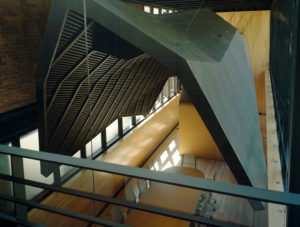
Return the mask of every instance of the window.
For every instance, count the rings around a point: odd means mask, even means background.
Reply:
[[[62,177],[71,171],[72,170],[77,168],[74,167],[65,165],[61,165],[60,168],[60,173],[61,177]],[[81,152],[80,150],[76,152],[72,157],[81,158]]]
[[[92,157],[92,145],[91,141],[87,143],[85,147],[86,151],[86,157]]]
[[[153,8],[153,14],[159,14],[159,8]]]
[[[97,135],[92,141],[92,152],[94,153],[101,148],[102,144],[101,141],[102,143],[101,138],[101,133]]]
[[[142,115],[137,115],[136,118],[136,122],[138,122],[142,121],[145,117]]]
[[[127,131],[128,130],[132,127],[132,117],[130,116],[128,117],[123,117],[123,132]]]
[[[163,88],[162,92],[163,98],[163,103],[165,103],[168,99],[168,81],[167,81]]]
[[[44,183],[51,184],[54,182],[53,174],[52,174],[47,177],[46,177],[41,174],[41,170],[40,161],[31,159],[23,158],[24,172],[24,178],[27,179]],[[20,137],[20,147],[22,148],[34,150],[38,152],[39,152],[38,130],[35,130],[31,132],[24,135],[24,136]],[[25,185],[26,197],[26,199],[30,200],[31,199],[36,195],[40,193],[43,189]]]
[[[0,154],[0,172],[1,174],[12,175],[11,164],[11,159],[10,155],[2,154]],[[13,196],[13,187],[12,182],[11,182],[5,180],[1,180],[0,178],[0,194],[4,194],[6,195]],[[8,214],[13,214],[14,212],[14,204],[11,202],[0,200],[0,212],[2,212]],[[11,143],[9,143],[7,144],[4,145],[11,146]]]
[[[161,105],[161,93],[160,93],[156,101],[155,106],[156,109],[160,107]]]
[[[114,139],[114,138],[118,136],[118,119],[117,119],[106,128],[107,142],[109,142]]]
[[[38,131],[37,129],[24,135],[20,137],[20,147],[22,148],[34,150],[39,151],[39,146]]]
[[[144,6],[144,12],[151,13],[151,7],[149,6]]]

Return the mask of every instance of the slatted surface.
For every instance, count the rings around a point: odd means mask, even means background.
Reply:
[[[200,8],[198,7],[204,8],[208,8],[214,11],[237,11],[260,10],[270,10],[273,0],[126,0],[126,1],[139,3],[145,5],[151,5],[161,7],[171,8],[178,9],[187,9]]]
[[[101,46],[101,37],[102,33],[99,30],[100,26],[87,17],[86,31],[84,24],[84,19],[81,14],[68,10],[60,38],[57,44],[57,49],[55,53],[55,57],[50,67],[48,75],[45,78],[43,88],[45,91],[44,117],[43,122],[46,132],[45,133],[46,138],[44,146],[48,152],[67,154],[72,155],[116,119],[121,116],[142,115],[149,113],[166,81],[168,77],[172,75],[168,68],[146,54],[140,54],[136,56],[127,58],[111,55],[112,51],[105,52],[107,46]]]

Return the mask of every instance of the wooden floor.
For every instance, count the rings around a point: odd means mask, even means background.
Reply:
[[[152,165],[162,171],[168,167],[178,165],[179,161],[175,159],[179,145],[177,128],[157,147],[158,142],[155,138],[163,138],[176,124],[178,120],[178,97],[164,108],[147,123],[135,130],[137,133],[134,132],[112,149],[103,159],[103,161],[127,165],[148,167]],[[247,200],[228,196],[219,195],[214,193],[213,195],[219,205],[217,211],[212,214],[215,219],[241,224],[247,226],[253,226],[262,227],[267,226],[267,211],[254,212],[250,206]],[[113,196],[123,185],[127,178],[111,174],[88,171],[82,171],[64,186],[75,189],[104,195]],[[58,207],[94,216],[99,216],[105,219],[110,219],[109,214],[110,206],[106,207],[103,212],[99,213],[106,205],[102,203],[96,203],[93,201],[59,193],[53,193],[42,202],[51,206]],[[228,166],[224,161],[220,161],[196,158],[196,168],[203,172],[206,179],[212,179],[216,170],[216,180],[231,183],[237,183]],[[39,210],[33,209],[29,214],[29,220],[35,222],[49,226],[91,226],[89,223]],[[123,200],[124,197],[124,190],[115,196]],[[160,226],[174,226],[166,222]],[[146,222],[151,222],[151,214]],[[174,223],[174,219],[170,218],[170,223]],[[142,163],[151,155],[147,162]],[[157,148],[154,154],[150,153]],[[176,226],[181,226],[179,221]],[[185,226],[187,222],[182,222]],[[153,222],[153,226],[157,225]],[[139,224],[135,226],[143,226]]]

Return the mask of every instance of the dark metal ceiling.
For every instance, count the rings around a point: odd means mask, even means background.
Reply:
[[[168,77],[173,73],[165,66],[153,58],[122,39],[92,20],[87,18],[85,27],[84,15],[68,9],[58,36],[52,62],[49,68],[44,70],[37,75],[39,81],[37,89],[42,92],[37,95],[44,98],[38,102],[41,110],[40,119],[41,150],[51,152],[72,155],[98,134],[113,121],[122,116],[143,115],[148,114],[153,106]],[[55,23],[56,18],[50,17],[49,23]],[[46,41],[44,45],[47,52],[48,47]]]
[[[179,9],[192,9],[201,7],[202,8],[208,8],[214,11],[236,11],[259,10],[270,10],[273,0],[125,0],[127,1],[139,3],[145,5],[153,5],[170,8]]]

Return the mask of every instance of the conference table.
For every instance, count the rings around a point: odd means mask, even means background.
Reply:
[[[161,208],[182,212],[189,214],[193,214],[198,203],[200,196],[201,190],[192,189],[184,187],[178,186],[155,182],[152,182],[149,189],[146,191],[140,199],[139,203]],[[190,222],[165,216],[155,214],[138,210],[131,210],[124,223],[131,226],[141,226],[145,227],[149,226],[189,226]],[[194,168],[182,167],[172,167],[165,170],[165,172],[184,175],[196,177],[204,178],[204,173]]]

